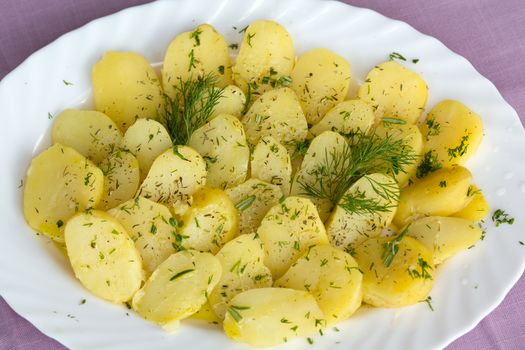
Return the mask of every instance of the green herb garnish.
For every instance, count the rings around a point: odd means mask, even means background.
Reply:
[[[504,212],[506,211],[499,209],[497,209],[492,215],[492,220],[496,225],[496,227],[498,227],[502,224],[507,224],[511,225],[514,223],[515,219],[508,216],[510,215]]]
[[[382,258],[384,266],[388,268],[391,264],[397,254],[399,250],[399,244],[404,237],[408,232],[409,228],[412,224],[408,224],[404,229],[397,237],[388,242],[383,244],[383,251]]]
[[[248,208],[252,205],[256,198],[256,196],[254,195],[250,195],[237,203],[235,206],[237,209],[238,210],[242,212],[243,211]]]
[[[194,269],[187,269],[177,273],[170,278],[170,281],[173,281],[185,275],[194,271],[196,270]]]
[[[419,165],[416,172],[416,177],[418,178],[422,178],[429,174],[429,173],[433,172],[442,168],[442,164],[438,161],[437,156],[432,150],[430,150],[424,154],[422,162]]]

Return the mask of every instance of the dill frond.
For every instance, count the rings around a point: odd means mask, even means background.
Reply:
[[[214,75],[210,74],[191,80],[183,81],[179,78],[178,84],[174,86],[175,90],[175,95],[173,99],[166,95],[166,126],[174,145],[183,145],[187,144],[193,132],[199,128],[207,122],[219,100],[223,95],[223,89],[216,88],[217,79]]]

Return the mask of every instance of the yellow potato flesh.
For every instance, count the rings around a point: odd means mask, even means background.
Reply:
[[[490,206],[480,189],[473,185],[470,185],[467,191],[467,196],[471,198],[470,202],[462,209],[452,215],[455,217],[462,218],[469,220],[476,221],[484,220],[482,219],[486,218],[490,211]]]
[[[109,155],[121,141],[122,135],[117,125],[107,116],[101,112],[67,109],[56,117],[53,127],[52,134],[53,142],[58,143],[74,149],[92,161],[97,164]]]
[[[260,288],[246,291],[235,296],[231,302],[223,324],[225,333],[232,339],[258,347],[267,347],[286,342],[294,337],[312,335],[325,326],[326,322],[323,314],[312,295],[307,292],[283,288]]]
[[[416,123],[424,110],[428,94],[428,88],[425,82],[419,74],[402,66],[394,61],[388,61],[375,66],[368,74],[364,83],[360,87],[358,91],[358,97],[371,105],[375,108],[382,111],[384,117],[392,118],[400,118],[412,124]]]
[[[129,52],[115,52],[111,51],[105,53],[101,60],[93,66],[92,75],[93,91],[96,109],[110,117],[119,127],[123,132],[139,118],[164,119],[164,98],[158,78],[154,70],[145,58],[137,53]]]
[[[309,124],[315,124],[322,119],[325,114],[339,102],[343,101],[347,94],[350,80],[350,65],[344,58],[327,49],[322,48],[318,48],[309,51],[299,57],[291,75],[292,81],[291,86],[298,96]]]
[[[283,194],[288,195],[290,191],[292,167],[289,153],[286,148],[273,138],[268,136],[262,138],[256,146],[252,153],[250,167],[252,177],[280,186]]]
[[[373,108],[368,104],[361,100],[347,100],[339,103],[329,110],[321,120],[310,129],[310,131],[315,137],[325,131],[334,131],[344,134],[348,134],[358,130],[365,133],[372,127],[375,121],[375,116]]]
[[[283,275],[290,266],[307,250],[309,246],[316,244],[328,244],[328,240],[324,226],[318,215],[316,208],[309,199],[292,196],[275,205],[267,212],[258,229],[257,232],[264,245],[265,253],[266,253],[264,263],[271,271],[274,278],[278,278]]]
[[[413,238],[404,236],[397,245],[398,249],[389,266],[385,266],[385,250],[390,251],[385,245],[393,241],[396,237],[380,237],[368,239],[355,248],[353,255],[363,273],[363,301],[373,306],[380,307],[401,307],[417,303],[425,299],[434,285],[435,268],[432,262],[432,253],[422,244]]]
[[[281,278],[275,282],[274,286],[308,291],[315,297],[329,325],[333,324],[350,316],[360,307],[362,299],[362,275],[355,260],[348,254],[326,244],[325,246],[316,246],[309,248],[305,254],[299,258]]]
[[[60,243],[64,242],[63,236],[65,224],[75,213],[96,207],[100,201],[103,193],[104,179],[103,172],[90,161],[73,149],[59,144],[55,144],[34,158],[27,172],[24,190],[23,208],[25,219],[32,228],[41,233]]]
[[[443,168],[432,173],[423,178],[416,181],[411,185],[403,189],[400,197],[398,209],[393,221],[397,226],[402,227],[419,215],[448,216],[460,210],[466,206],[470,199],[467,195],[468,189],[472,180],[472,176],[469,170],[461,166],[455,166],[450,168]]]
[[[80,213],[68,221],[65,230],[65,241],[68,255],[75,275],[90,292],[102,298],[115,303],[120,303],[130,300],[135,293],[139,289],[144,277],[140,255],[124,227],[117,221],[106,213],[94,210],[91,214]]]
[[[104,174],[104,192],[99,207],[105,210],[112,208],[132,198],[136,193],[140,183],[140,176],[139,163],[133,154],[127,151],[119,150],[112,153],[98,165]]]

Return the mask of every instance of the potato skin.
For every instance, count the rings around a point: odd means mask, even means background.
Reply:
[[[394,218],[393,223],[399,227],[403,227],[417,215],[448,216],[460,210],[466,206],[471,199],[467,196],[468,188],[472,180],[472,176],[469,170],[461,166],[455,166],[450,168],[443,168],[431,173],[425,177],[416,181],[410,186],[406,187],[402,192],[399,201],[398,209]]]
[[[458,164],[463,165],[475,154],[483,138],[483,127],[481,118],[462,103],[454,100],[444,100],[435,105],[429,113],[425,120],[420,126],[422,135],[425,140],[423,149],[423,153],[431,151],[436,155],[439,163],[445,167]]]
[[[148,61],[142,55],[132,52],[118,52],[110,51],[105,53],[101,60],[93,66],[92,73],[93,92],[96,109],[110,117],[124,133],[138,118],[164,119],[164,98],[158,77]]]
[[[66,109],[55,118],[52,131],[52,138],[54,143],[59,143],[65,146],[71,147],[96,164],[100,163],[106,157],[118,146],[122,138],[122,134],[119,128],[112,119],[100,112],[83,110]]]
[[[363,301],[373,306],[380,307],[399,307],[411,305],[425,299],[434,285],[435,267],[432,262],[432,253],[414,238],[405,236],[398,244],[398,251],[389,267],[385,266],[383,257],[385,246],[395,238],[389,237],[381,237],[371,238],[357,246],[353,254],[363,274]]]
[[[75,275],[90,292],[106,300],[116,303],[120,303],[130,300],[135,293],[139,289],[144,277],[141,257],[124,227],[115,219],[106,213],[99,211],[93,211],[89,214],[85,213],[79,213],[69,220],[65,229],[65,242],[69,259]]]
[[[376,109],[382,111],[384,117],[390,117],[402,119],[412,124],[416,123],[424,110],[426,104],[428,93],[428,88],[425,81],[415,72],[406,68],[394,61],[387,61],[376,66],[369,72],[364,83],[360,87],[358,91],[358,97],[371,105]]]
[[[23,208],[24,216],[30,227],[59,243],[64,243],[64,230],[66,222],[76,213],[96,207],[103,196],[104,177],[101,170],[74,149],[56,143],[32,160],[27,172],[24,189]]]
[[[226,335],[231,338],[257,347],[268,347],[285,342],[294,337],[312,335],[321,329],[327,324],[323,314],[312,295],[307,292],[284,288],[258,288],[243,292],[234,297],[231,302],[223,324]]]
[[[348,92],[350,79],[350,64],[342,57],[327,49],[321,48],[317,48],[309,51],[299,57],[291,75],[292,80],[291,87],[297,94],[302,107],[305,112],[306,118],[309,124],[315,124],[321,120],[326,113],[338,103],[344,100]]]
[[[177,86],[182,82],[212,74],[217,77],[217,83],[219,87],[225,87],[232,84],[232,75],[230,58],[228,50],[228,45],[222,35],[216,31],[214,27],[208,24],[201,24],[192,31],[182,33],[176,36],[169,45],[164,56],[164,62],[162,70],[162,80],[164,92],[173,99],[175,95],[174,85]]]
[[[290,75],[294,64],[295,53],[292,40],[286,29],[274,21],[264,20],[258,20],[251,23],[246,29],[235,64],[232,66],[233,75],[236,85],[240,87],[246,95],[250,91],[253,100],[268,91],[272,89],[279,80]],[[250,90],[248,90],[248,84],[250,84]]]

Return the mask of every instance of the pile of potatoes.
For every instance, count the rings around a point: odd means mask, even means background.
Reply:
[[[107,52],[93,67],[92,76],[95,111],[67,109],[55,118],[52,130],[53,145],[32,159],[25,183],[23,212],[29,225],[65,248],[75,275],[91,293],[114,303],[129,303],[141,317],[174,331],[181,320],[190,316],[222,324],[228,337],[257,346],[272,346],[298,336],[309,336],[350,316],[364,303],[379,307],[398,307],[424,301],[433,285],[436,268],[452,255],[474,244],[482,234],[477,222],[487,215],[489,207],[464,164],[475,153],[483,134],[481,118],[458,101],[440,101],[422,120],[428,93],[426,82],[416,73],[392,60],[378,64],[371,70],[356,95],[349,99],[350,64],[341,56],[325,48],[311,50],[297,58],[290,34],[276,22],[261,20],[248,25],[233,63],[227,41],[207,23],[174,38],[167,50],[160,78],[143,56],[130,52]],[[301,183],[319,187],[318,166],[349,142],[345,136],[356,131],[401,139],[420,159],[397,174],[366,173],[346,191],[387,205],[391,210],[375,213],[352,213],[323,199],[305,195]],[[173,85],[209,74],[217,76],[217,87],[225,90],[206,123],[192,134],[187,145],[174,145],[166,127],[165,95],[173,98],[177,92]],[[390,264],[385,264],[385,248],[395,245],[395,254]],[[432,171],[422,172],[420,162],[434,161]],[[389,187],[393,196],[382,195],[377,184]],[[300,145],[309,145],[305,153],[297,152]]]

